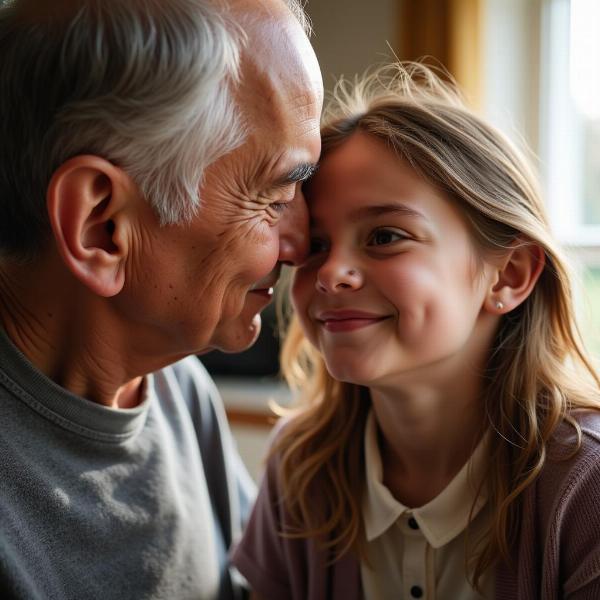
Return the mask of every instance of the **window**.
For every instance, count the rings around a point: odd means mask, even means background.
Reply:
[[[553,229],[575,260],[583,290],[578,293],[578,304],[581,312],[584,334],[589,348],[596,357],[600,357],[600,37],[598,27],[600,20],[600,2],[596,0],[545,0],[542,5],[541,25],[540,148],[543,175]]]

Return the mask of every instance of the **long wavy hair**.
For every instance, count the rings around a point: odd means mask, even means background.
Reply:
[[[536,286],[525,302],[501,319],[482,382],[490,444],[489,463],[485,485],[491,512],[489,527],[476,544],[467,544],[468,575],[477,588],[481,577],[501,557],[510,563],[509,549],[520,524],[520,497],[538,476],[546,461],[548,441],[559,424],[566,420],[577,430],[576,452],[581,442],[581,431],[571,412],[577,408],[600,409],[600,379],[583,347],[575,319],[569,273],[561,251],[551,236],[536,178],[526,158],[509,140],[466,107],[454,84],[446,82],[422,64],[389,65],[352,84],[339,83],[324,120],[322,158],[358,131],[384,141],[391,152],[405,160],[427,181],[443,191],[465,214],[476,247],[484,253],[505,251],[518,240],[540,245],[545,254],[545,265]],[[335,380],[328,374],[321,356],[305,337],[296,318],[292,317],[282,352],[282,371],[292,387],[299,389],[299,400],[271,451],[280,455],[285,504],[294,525],[284,536],[319,538],[334,559],[350,549],[363,554],[365,539],[360,505],[364,487],[363,429],[370,406],[368,389]]]

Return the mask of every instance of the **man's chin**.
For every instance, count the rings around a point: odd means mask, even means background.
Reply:
[[[257,313],[246,327],[241,324],[232,324],[223,331],[216,343],[214,348],[226,353],[237,353],[242,352],[248,349],[256,342],[261,330],[261,315]]]

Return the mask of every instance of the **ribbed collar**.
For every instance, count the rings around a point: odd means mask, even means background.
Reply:
[[[476,494],[476,484],[485,475],[487,435],[482,439],[468,461],[442,492],[435,498],[420,508],[410,509],[395,499],[390,491],[383,483],[382,462],[377,439],[377,425],[372,411],[367,418],[364,440],[366,473],[366,488],[363,498],[362,506],[366,537],[369,542],[381,535],[405,513],[414,517],[429,544],[436,549],[445,545],[465,530]],[[478,498],[472,514],[472,519],[476,516],[487,501],[484,490]]]
[[[122,442],[136,435],[144,426],[153,393],[153,376],[147,376],[144,382],[143,401],[137,406],[130,409],[117,409],[106,407],[78,396],[60,387],[30,363],[8,337],[4,330],[0,328],[0,386],[4,387],[42,417],[65,429],[87,438],[108,443],[117,443]]]

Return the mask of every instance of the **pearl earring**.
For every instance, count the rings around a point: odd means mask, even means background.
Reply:
[[[500,301],[496,301],[496,302],[495,306],[498,311],[499,309],[499,311],[504,309],[504,304]]]

